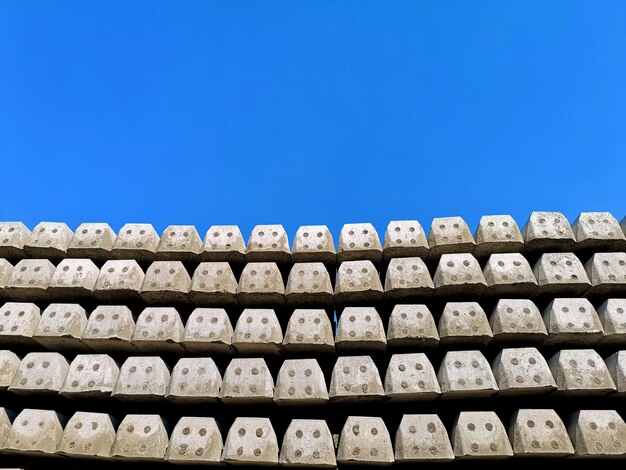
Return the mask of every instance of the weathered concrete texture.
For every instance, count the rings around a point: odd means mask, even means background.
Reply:
[[[185,349],[191,352],[206,353],[226,353],[230,352],[232,348],[233,330],[230,320],[226,312],[223,308],[196,308],[190,315],[187,321],[182,342]]]
[[[169,441],[167,432],[162,418],[158,415],[146,415],[132,414],[124,417],[119,426],[111,452],[111,456],[125,459],[141,461],[153,461],[162,460],[165,456]]]
[[[433,218],[428,236],[428,240],[430,249],[429,254],[429,259],[436,260],[443,254],[464,253],[472,253],[476,244],[474,238],[465,221],[460,217],[455,217]]]
[[[626,238],[617,221],[609,212],[582,212],[572,225],[573,232],[577,243],[576,248],[580,250],[585,249],[592,249],[598,251],[622,251],[626,250]]]
[[[442,393],[433,367],[427,356],[422,353],[412,353],[410,354],[395,354],[390,358],[385,377],[384,386],[386,396],[393,400],[406,401],[434,399]]]
[[[400,463],[423,462],[442,462],[454,460],[454,455],[447,431],[437,414],[422,414],[416,415],[404,414],[395,436],[395,462]]]
[[[490,317],[490,325],[494,336],[492,341],[501,343],[506,342],[527,343],[542,343],[547,337],[547,331],[538,308],[531,300],[525,299],[500,299],[496,305]]]
[[[237,281],[230,266],[227,262],[204,262],[199,264],[194,273],[192,279],[191,287],[188,295],[191,302],[195,305],[224,306],[233,305],[237,305]]]
[[[325,420],[298,419],[293,419],[290,423],[285,433],[282,443],[279,460],[279,464],[290,467],[336,468],[336,461],[334,445],[332,436]]]
[[[602,339],[604,334],[603,328],[599,318],[592,304],[585,298],[557,298],[552,301],[543,312],[543,319],[549,336],[545,344],[557,344],[561,346],[590,346]]]
[[[68,257],[75,258],[90,259],[100,261],[106,260],[111,258],[111,253],[117,235],[107,223],[83,223],[77,228],[67,249],[67,253]]]
[[[388,225],[384,236],[383,259],[388,260],[393,258],[414,257],[427,258],[429,251],[429,245],[424,231],[420,223],[416,220],[408,220],[404,221],[391,221]]]
[[[386,272],[385,281],[385,298],[392,300],[397,300],[411,298],[427,298],[433,295],[434,285],[424,261],[420,258],[414,257],[408,258],[397,258],[391,259]]]
[[[605,359],[605,362],[613,380],[616,386],[617,393],[621,395],[626,394],[626,351],[618,351]]]
[[[4,290],[4,295],[11,299],[29,301],[44,300],[48,298],[48,288],[55,270],[55,266],[47,259],[23,259],[16,264],[11,274],[9,281]]]
[[[13,345],[31,345],[35,344],[33,337],[41,316],[39,307],[33,303],[19,302],[6,302],[0,310],[0,340],[4,346]]]
[[[448,302],[445,306],[439,321],[438,328],[441,345],[471,345],[475,347],[481,347],[486,345],[490,341],[493,336],[486,314],[480,305],[476,302]]]
[[[105,354],[87,354],[76,356],[70,365],[61,390],[62,395],[77,397],[108,397],[113,391],[119,375],[119,368],[116,362],[109,356]]]
[[[148,307],[142,311],[137,320],[134,332],[131,341],[132,345],[140,351],[182,352],[183,348],[181,344],[184,334],[184,326],[179,314],[175,308],[171,307]]]
[[[323,225],[317,226],[300,226],[297,231],[294,239],[291,254],[291,258],[294,263],[315,262],[321,262],[333,266],[336,262],[336,251],[333,237],[327,226]]]
[[[120,230],[114,243],[112,254],[113,258],[125,260],[150,261],[154,259],[159,243],[159,237],[153,226],[149,224],[126,224]]]
[[[238,299],[241,304],[247,306],[261,305],[265,306],[270,305],[282,305],[284,302],[285,289],[282,276],[276,263],[272,262],[265,262],[261,263],[253,262],[246,264],[240,277],[238,288]]]
[[[249,237],[246,249],[246,257],[249,262],[265,262],[288,263],[291,261],[290,249],[288,237],[284,228],[282,225],[256,225],[252,231]]]
[[[67,423],[58,449],[58,453],[72,457],[85,458],[108,458],[115,439],[116,432],[110,416],[104,413],[81,412],[79,411],[72,416]]]
[[[202,464],[207,465],[220,463],[223,446],[222,436],[218,426],[214,418],[210,417],[182,417],[178,422],[172,431],[167,452],[164,459],[172,463],[191,464]]]
[[[63,435],[63,428],[61,422],[61,417],[55,411],[38,409],[27,409],[21,411],[15,418],[8,436],[4,444],[4,449],[18,453],[37,454],[53,454],[57,451]]]
[[[524,250],[529,252],[562,251],[571,251],[575,245],[575,238],[569,223],[565,216],[559,212],[532,212],[527,222],[522,230],[522,235],[525,241]]]
[[[256,418],[238,417],[234,421],[227,435],[222,456],[222,460],[228,464],[253,465],[276,465],[278,462],[278,454],[279,450],[277,438],[269,418]]]
[[[67,361],[61,354],[53,352],[33,352],[27,354],[22,360],[9,388],[10,392],[25,394],[38,393],[56,394],[61,391],[69,366]]]
[[[342,429],[337,452],[337,463],[342,464],[379,465],[391,465],[394,461],[394,454],[389,433],[383,419],[378,417],[349,416],[346,421]]]
[[[576,350],[562,350],[555,354],[548,362],[551,371],[557,385],[558,391],[563,394],[581,396],[589,396],[606,394],[615,391],[616,387],[606,366],[600,355],[592,349],[580,349]]]
[[[529,296],[535,294],[538,289],[538,283],[528,262],[520,253],[511,253],[509,254],[492,254],[489,258],[483,271],[487,286],[485,291],[485,295],[504,296],[510,295],[519,296]]]
[[[290,353],[333,353],[335,350],[335,345],[333,331],[330,321],[324,309],[296,309],[289,319],[283,339],[283,349]]]
[[[24,247],[30,235],[30,230],[21,222],[0,222],[0,257],[11,259],[20,259],[25,256]]]
[[[121,305],[100,305],[92,311],[89,317],[88,322],[81,339],[82,343],[94,351],[105,352],[133,351],[135,348],[131,346],[130,342],[135,328],[135,322],[131,311],[128,307]]]
[[[495,215],[493,216],[483,216],[480,220],[474,236],[476,243],[473,253],[476,258],[483,258],[495,253],[511,253],[523,251],[524,245],[524,240],[516,222],[510,215]]]
[[[335,342],[337,350],[343,352],[356,351],[367,352],[384,351],[387,345],[385,330],[381,319],[375,308],[371,307],[346,307],[339,318]]]
[[[195,261],[202,250],[202,241],[195,227],[190,225],[170,225],[165,230],[161,236],[155,257],[159,260],[166,260]]]
[[[521,409],[512,416],[508,432],[514,453],[518,457],[563,457],[574,454],[574,450],[565,426],[555,411],[551,409]]]
[[[620,415],[615,410],[581,410],[572,415],[568,423],[568,432],[575,449],[575,457],[592,458],[599,458],[624,457],[626,453],[626,424]]]
[[[10,433],[11,429],[11,422],[7,412],[4,407],[0,407],[0,449],[3,449],[4,444]],[[334,456],[334,450],[333,453]]]
[[[210,227],[206,234],[200,256],[201,261],[220,261],[238,263],[244,263],[246,258],[245,255],[246,249],[242,234],[238,226],[234,225],[215,225]]]
[[[369,400],[380,400],[384,398],[385,394],[378,369],[370,356],[347,356],[345,357],[338,357],[332,372],[329,393],[330,400],[334,402],[359,402]]]
[[[276,404],[281,405],[301,405],[305,406],[328,403],[329,397],[323,373],[319,365],[315,359],[288,359],[283,362],[279,371],[276,382],[276,386],[273,399]]]
[[[333,289],[328,271],[323,263],[319,262],[312,263],[295,263],[290,271],[287,282],[286,293],[286,301],[288,305],[307,306],[307,305],[318,306],[332,306],[333,300]]]
[[[32,338],[47,349],[52,350],[87,350],[90,349],[80,342],[88,322],[85,310],[78,304],[60,304],[51,304],[42,312],[40,320]]]
[[[572,295],[579,296],[585,293],[591,285],[582,263],[573,253],[544,253],[533,267],[533,271],[538,282],[540,293],[548,295]]]
[[[221,375],[213,359],[209,357],[199,358],[181,358],[174,367],[171,376],[166,394],[166,398],[172,401],[193,403],[194,402],[208,402],[217,401],[222,383]]]
[[[281,348],[283,340],[282,330],[277,318],[274,310],[270,309],[245,309],[241,314],[236,324],[233,337],[233,346],[238,353],[247,355],[250,354],[258,355],[267,354],[278,354]]]
[[[3,291],[9,281],[14,267],[10,262],[5,259],[0,258],[0,298],[4,297]]]
[[[181,303],[189,303],[188,293],[191,288],[191,279],[187,271],[181,261],[156,261],[151,264],[147,271],[140,290],[140,295],[147,303],[154,304]]]
[[[224,373],[222,385],[220,392],[220,398],[224,403],[243,404],[248,404],[271,403],[274,395],[274,382],[271,374],[263,358],[236,358],[231,360]]]
[[[440,365],[437,375],[443,396],[443,398],[458,398],[487,397],[495,394],[498,390],[498,386],[491,370],[489,364],[481,352],[476,350],[469,351],[450,351],[446,353]]]
[[[387,342],[389,347],[413,347],[423,349],[428,349],[436,347],[439,341],[439,335],[432,314],[426,305],[420,304],[410,304],[408,305],[395,305],[390,316],[387,331]]]
[[[603,304],[598,307],[597,312],[603,327],[605,335],[602,340],[602,344],[626,345],[626,299],[608,299]]]
[[[346,224],[342,227],[338,241],[337,258],[338,263],[342,263],[346,261],[368,260],[377,265],[382,261],[383,255],[383,249],[381,245],[377,231],[371,223],[357,223],[353,224]]]
[[[0,391],[4,391],[8,389],[19,367],[21,360],[16,354],[8,350],[0,350]],[[0,437],[0,445],[2,444],[2,440]]]
[[[54,299],[73,299],[71,300],[86,299],[92,297],[99,274],[99,270],[95,264],[89,259],[64,259],[57,266],[52,277],[47,291],[50,297]]]
[[[41,222],[35,226],[24,245],[24,252],[31,258],[45,258],[57,260],[67,257],[67,250],[73,237],[73,233],[69,227],[64,223],[50,222]]]
[[[151,356],[127,358],[120,369],[119,376],[112,394],[113,397],[125,400],[150,400],[161,399],[165,396],[170,379],[170,371],[161,357]]]
[[[453,447],[456,458],[499,459],[511,457],[513,453],[505,428],[497,415],[491,411],[482,412],[461,412],[454,423],[451,434]]]
[[[471,254],[465,253],[460,254],[443,254],[440,259],[434,276],[435,296],[471,295],[476,296],[482,295],[487,285],[482,271],[476,259]]]
[[[347,304],[355,302],[374,302],[383,299],[383,289],[378,272],[371,261],[366,260],[364,261],[348,261],[343,263],[339,266],[335,288],[335,302],[339,304]]]
[[[525,395],[541,393],[548,393],[556,389],[556,384],[549,367],[545,359],[535,347],[526,348],[508,348],[501,351],[492,363],[492,371],[497,382],[501,395]]]
[[[94,296],[102,301],[133,300],[140,299],[139,292],[145,277],[144,273],[137,261],[130,259],[128,260],[112,260],[108,261],[101,267],[99,276],[94,291]]]
[[[591,282],[591,286],[587,293],[589,295],[621,295],[626,289],[626,253],[595,253],[585,264],[585,270]]]

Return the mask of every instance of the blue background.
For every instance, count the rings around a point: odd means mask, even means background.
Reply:
[[[389,219],[419,219],[427,230],[432,217],[462,215],[473,230],[482,214],[513,214],[521,227],[532,210],[562,210],[572,221],[580,211],[609,210],[620,220],[626,213],[626,2],[622,1],[304,1],[266,2],[244,1],[5,1],[0,2],[0,220],[22,220],[31,228],[41,220],[67,222],[73,230],[81,222],[108,221],[116,231],[126,222],[150,222],[161,232],[168,224],[195,224],[202,235],[211,224],[240,224],[245,237],[256,223],[283,223],[291,238],[300,224],[327,224],[336,236],[344,223],[371,221],[382,235]]]

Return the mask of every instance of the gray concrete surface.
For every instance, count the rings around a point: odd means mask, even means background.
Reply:
[[[395,462],[400,463],[439,462],[451,461],[455,458],[447,431],[440,418],[435,414],[404,414],[395,436]]]
[[[461,459],[504,459],[514,455],[505,429],[499,417],[493,411],[460,412],[452,428],[451,437],[455,457]]]
[[[471,346],[478,348],[485,346],[491,339],[493,335],[489,322],[485,313],[481,306],[476,302],[447,302],[439,319],[438,328],[440,339],[440,345],[448,347],[454,344],[454,347],[463,346]]]
[[[290,423],[286,431],[282,442],[279,460],[279,464],[288,467],[336,468],[337,465],[334,446],[333,439],[327,424],[324,420],[306,419],[293,419]]]
[[[171,434],[167,451],[164,459],[172,463],[189,464],[196,464],[211,465],[220,463],[223,447],[223,442],[220,430],[214,418],[210,417],[182,417],[177,423]]]
[[[245,265],[240,277],[238,288],[238,301],[245,306],[267,306],[282,305],[284,301],[285,288],[282,276],[275,262],[250,262]]]
[[[229,464],[252,465],[274,465],[278,464],[278,458],[279,450],[277,438],[269,418],[258,418],[238,417],[234,421],[228,432],[223,451],[222,458],[224,462]]]
[[[434,289],[434,285],[427,267],[423,260],[417,257],[407,257],[403,258],[395,258],[390,260],[385,277],[385,298],[389,300],[394,300],[398,301],[402,299],[428,298],[432,296]]]
[[[76,230],[67,249],[67,253],[68,257],[72,258],[93,259],[91,260],[103,261],[111,258],[113,246],[117,235],[107,223],[82,223]]]
[[[209,228],[204,239],[200,258],[202,261],[244,263],[245,259],[246,246],[241,232],[238,226],[234,225],[214,225]]]
[[[378,272],[373,264],[370,260],[362,260],[360,261],[347,261],[340,264],[335,285],[335,302],[338,304],[344,304],[380,301],[383,297],[383,289]]]
[[[230,266],[227,262],[201,262],[193,273],[191,285],[188,296],[192,304],[197,305],[205,305],[213,307],[218,306],[228,306],[237,304],[237,281]]]
[[[330,320],[324,309],[295,309],[289,319],[283,339],[283,349],[290,353],[305,353],[310,354],[323,353],[327,354],[334,353],[335,349],[335,345],[333,331]]]
[[[385,397],[385,393],[378,369],[370,356],[342,356],[338,357],[332,372],[329,393],[330,400],[334,402],[361,402],[381,400]]]
[[[490,325],[494,336],[492,340],[495,343],[514,343],[537,344],[544,342],[548,335],[547,331],[539,310],[535,304],[530,300],[526,299],[499,299],[490,317]]]
[[[439,385],[435,371],[428,357],[423,353],[409,353],[407,354],[395,354],[390,358],[386,372],[384,382],[385,394],[389,399],[399,401],[428,400],[432,400],[436,398],[442,393]]]
[[[390,436],[387,428],[382,418],[377,417],[355,416],[349,416],[346,421],[342,429],[337,452],[337,463],[342,464],[379,465],[390,465],[394,463],[394,454]]]
[[[33,229],[24,245],[24,252],[31,258],[48,258],[54,260],[59,260],[67,257],[67,250],[73,237],[73,233],[69,227],[64,223],[56,222],[39,222]]]
[[[498,387],[488,362],[481,352],[476,350],[468,351],[448,351],[441,362],[439,368],[437,376],[441,389],[443,398],[463,398],[488,397],[497,393]]]
[[[519,409],[511,418],[508,433],[515,456],[532,457],[538,458],[543,457],[564,457],[574,454],[574,449],[568,435],[567,430],[561,419],[553,409]]]
[[[233,328],[226,311],[222,308],[195,308],[188,318],[185,327],[183,338],[181,343],[186,350],[195,353],[215,353],[222,354],[232,352]]]
[[[220,399],[225,403],[231,403],[236,405],[247,404],[256,404],[271,403],[274,395],[274,381],[265,361],[263,358],[233,358],[224,372],[222,386],[220,392]]]
[[[596,311],[593,306],[586,298],[556,298],[545,309],[542,316],[549,336],[544,344],[551,345],[555,344],[562,347],[577,346],[590,346],[603,339],[604,333],[602,325]]]
[[[153,356],[142,356],[140,357],[128,357],[124,362],[120,368],[118,379],[113,390],[112,397],[123,400],[135,400],[139,401],[160,400],[165,396],[170,379],[170,370],[161,357]]]
[[[383,251],[377,231],[371,223],[354,223],[344,225],[341,230],[338,242],[337,253],[337,260],[340,264],[346,261],[368,260],[377,265],[382,261]]]
[[[504,254],[494,254],[490,255],[484,268],[483,272],[487,285],[484,295],[495,296],[532,296],[538,291],[538,283],[528,262],[522,254],[518,253],[506,253]]]
[[[501,253],[522,252],[524,245],[524,241],[519,228],[515,220],[509,215],[494,215],[490,216],[482,216],[480,220],[474,236],[476,245],[473,251],[474,256],[479,259],[487,257],[492,254],[497,253]]]
[[[135,329],[131,338],[131,344],[140,351],[151,352],[182,352],[183,348],[181,343],[184,335],[184,326],[177,310],[173,307],[146,307],[138,317],[136,322]]]
[[[193,358],[183,358],[179,359],[172,371],[170,379],[165,396],[169,401],[180,403],[204,403],[217,402],[222,384],[222,378],[220,372],[212,358],[208,357],[195,357]]]
[[[435,291],[434,295],[439,297],[446,296],[456,296],[460,295],[469,296],[479,296],[483,294],[487,286],[483,273],[476,259],[470,253],[462,253],[458,254],[443,254],[440,259],[433,279],[435,287]]]
[[[109,260],[101,267],[99,275],[94,291],[94,295],[98,300],[108,302],[117,301],[136,300],[140,299],[139,292],[145,277],[145,274],[135,259],[126,259],[124,260]]]
[[[310,262],[308,263],[294,263],[288,277],[285,295],[287,304],[295,306],[305,306],[310,305],[328,307],[332,306],[333,302],[333,288],[329,274],[324,264],[320,262]]]
[[[132,224],[125,224],[119,231],[113,246],[111,253],[114,259],[129,260],[131,259],[143,262],[153,261],[159,244],[159,237],[153,226],[149,224]]]
[[[429,245],[423,228],[417,220],[406,220],[402,221],[391,221],[387,227],[384,236],[383,257],[386,261],[393,258],[412,257],[418,257],[426,259],[429,252]]]
[[[343,353],[352,352],[366,352],[385,351],[387,342],[385,330],[381,319],[375,308],[371,307],[346,307],[339,318],[335,341],[335,345],[338,351]]]
[[[94,397],[99,398],[109,397],[113,391],[118,379],[119,373],[119,367],[115,361],[109,356],[105,354],[86,354],[82,355],[77,355],[71,362],[62,387],[60,393],[65,396],[71,397],[90,398]]]
[[[163,421],[159,415],[147,415],[134,414],[130,415],[126,415],[119,425],[111,452],[111,456],[116,458],[140,461],[156,461],[163,460],[169,443],[168,434]]]
[[[617,389],[606,366],[600,355],[593,349],[581,349],[569,350],[562,350],[555,354],[548,362],[550,369],[555,380],[559,394],[581,396],[590,396],[607,394]]]
[[[253,229],[248,239],[248,243],[246,249],[246,257],[248,262],[265,262],[288,263],[291,261],[290,248],[288,237],[283,226],[278,224],[271,224],[269,225],[256,225]]]
[[[87,325],[81,338],[81,342],[94,351],[103,352],[136,351],[130,342],[135,328],[135,322],[131,310],[127,307],[123,305],[99,305],[90,314]]]
[[[68,371],[69,365],[65,357],[58,353],[54,352],[31,352],[24,356],[9,388],[10,392],[22,394],[26,395],[31,394],[57,394],[62,390],[63,384]]]
[[[322,404],[329,402],[329,397],[323,372],[318,363],[315,359],[286,359],[282,364],[277,377],[275,390],[273,399],[275,403],[279,405],[298,406],[304,406]]]
[[[549,393],[557,389],[556,382],[545,359],[536,348],[532,347],[524,348],[506,348],[501,351],[492,362],[492,371],[496,380],[501,395],[529,396],[533,394]]]
[[[160,239],[155,256],[156,260],[166,260],[193,261],[197,260],[202,248],[202,241],[195,227],[191,225],[170,225],[163,232]]]
[[[300,226],[297,230],[293,243],[291,254],[292,261],[295,263],[314,262],[321,262],[333,266],[336,262],[336,250],[332,234],[326,225],[317,225],[315,226]]]
[[[69,457],[82,458],[109,458],[115,439],[116,431],[113,425],[111,418],[108,414],[102,413],[84,412],[78,411],[70,418],[65,427],[61,441],[58,448],[58,453]]]
[[[283,336],[281,327],[275,312],[273,309],[266,309],[248,308],[242,312],[237,321],[234,331],[232,344],[234,348],[239,354],[246,355],[260,355],[267,354],[274,355],[279,353],[281,349],[283,340]]]
[[[412,347],[430,349],[436,347],[439,341],[439,335],[432,314],[426,305],[422,304],[407,304],[403,305],[395,305],[391,313],[388,324],[387,333],[387,342],[389,347],[401,348]]]

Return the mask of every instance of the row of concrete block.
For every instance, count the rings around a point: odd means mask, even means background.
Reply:
[[[600,395],[614,392],[620,395],[626,395],[626,351],[620,351],[604,359],[593,349],[560,350],[548,362],[536,348],[504,348],[490,364],[479,350],[448,351],[440,362],[437,373],[426,353],[393,354],[390,358],[383,383],[376,365],[370,356],[341,356],[335,361],[328,389],[323,372],[316,359],[289,359],[282,362],[276,381],[263,358],[234,358],[226,367],[223,379],[214,361],[209,357],[180,359],[171,372],[166,363],[158,356],[128,357],[121,367],[107,354],[77,355],[70,365],[60,353],[40,352],[29,353],[21,360],[11,350],[0,351],[0,390],[24,394],[58,393],[71,397],[111,396],[123,400],[154,400],[165,399],[182,402],[203,402],[220,401],[233,404],[274,403],[281,405],[317,405],[332,402],[371,400],[431,400],[439,398],[467,398],[496,395],[526,395],[554,392],[571,396]]]
[[[182,417],[168,436],[167,423],[158,415],[128,414],[119,423],[108,414],[78,411],[68,420],[52,410],[24,409],[11,422],[5,409],[0,407],[0,452],[23,454],[56,454],[76,458],[124,459],[140,461],[169,461],[173,463],[203,464],[280,465],[295,467],[336,468],[337,464],[390,465],[394,463],[451,461],[455,459],[502,459],[513,457],[582,457],[593,458],[626,457],[626,424],[620,414],[613,410],[580,410],[570,415],[567,427],[554,409],[519,409],[510,417],[507,429],[494,411],[465,411],[458,414],[449,433],[438,414],[404,414],[396,431],[394,445],[383,418],[367,416],[348,416],[339,435],[332,434],[325,420],[311,419],[293,419],[285,431],[281,445],[269,418],[237,417],[230,427],[224,443],[217,421],[211,417]]]

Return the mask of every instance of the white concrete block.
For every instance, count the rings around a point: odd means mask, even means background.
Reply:
[[[333,237],[327,226],[322,225],[316,226],[300,226],[297,231],[294,239],[291,254],[292,261],[295,263],[316,262],[320,262],[332,265],[336,264],[336,251]]]
[[[371,307],[346,307],[341,314],[339,318],[335,342],[336,348],[340,351],[346,352],[351,351],[384,351],[387,345],[385,330],[381,319],[375,308]]]
[[[493,336],[486,314],[480,305],[476,302],[448,302],[445,306],[439,320],[438,327],[440,338],[440,344],[445,345],[472,345],[475,347],[481,347],[486,345],[490,341]]]
[[[356,223],[354,224],[346,224],[342,227],[338,241],[337,260],[340,264],[346,261],[368,260],[377,265],[382,261],[383,253],[383,249],[380,242],[377,231],[371,223]]]
[[[495,253],[510,253],[521,252],[524,247],[524,240],[516,221],[509,215],[495,215],[491,216],[482,216],[480,220],[474,236],[476,243],[473,253],[476,258],[483,258]]]
[[[605,335],[603,339],[601,340],[603,344],[626,345],[626,299],[607,299],[603,304],[598,307],[597,312],[603,327]]]
[[[602,339],[604,334],[603,328],[599,318],[592,304],[585,298],[557,298],[552,301],[543,312],[543,319],[549,336],[545,344],[557,344],[563,346],[590,346]]]
[[[39,307],[33,303],[21,302],[6,302],[0,310],[0,340],[4,346],[11,345],[31,345],[35,344],[33,337],[41,316]]]
[[[565,216],[559,212],[532,212],[522,231],[525,243],[524,250],[532,252],[559,251],[570,251],[575,245],[575,238],[569,223]]]
[[[626,253],[623,252],[619,253],[595,253],[585,264],[585,269],[592,285],[586,294],[597,295],[622,295],[626,287]]]
[[[531,267],[525,257],[518,253],[510,253],[506,254],[494,254],[490,255],[483,272],[487,285],[484,295],[505,296],[513,295],[518,296],[529,296],[535,294],[538,289],[538,284]]]
[[[188,294],[191,288],[191,279],[187,271],[181,261],[155,261],[148,268],[140,290],[141,297],[149,304],[160,304],[177,303],[184,304],[189,302]]]
[[[40,320],[32,338],[47,349],[52,350],[87,350],[90,349],[82,343],[81,339],[86,328],[88,322],[85,310],[78,304],[55,303],[50,305],[42,312]]]
[[[249,262],[266,262],[287,263],[291,261],[290,249],[288,237],[282,225],[275,224],[273,225],[259,225],[255,226],[250,235],[246,249],[246,257]]]
[[[142,262],[153,261],[159,242],[159,237],[154,227],[150,224],[125,224],[119,231],[112,250],[112,255],[114,259],[129,260],[136,260]]]
[[[223,447],[222,435],[214,418],[210,417],[182,417],[176,425],[171,435],[165,459],[171,463],[190,464],[216,465],[220,463]]]
[[[128,357],[121,367],[118,378],[111,396],[123,400],[157,400],[161,399],[165,396],[170,379],[170,372],[166,364],[160,357],[152,356],[144,356],[140,357]]]
[[[4,449],[21,454],[52,454],[56,453],[62,438],[63,432],[60,415],[51,410],[33,409],[25,408],[15,418],[9,434],[4,444]]]
[[[574,222],[572,228],[577,244],[577,250],[588,249],[596,251],[622,251],[626,250],[626,238],[623,233],[617,220],[608,212],[582,212]]]
[[[605,363],[610,374],[616,386],[617,393],[620,395],[626,394],[626,351],[618,351],[605,359]]]
[[[513,415],[509,429],[509,436],[515,456],[519,456],[540,458],[547,457],[564,457],[574,454],[574,450],[568,435],[567,430],[561,419],[553,409],[521,409]]]
[[[8,389],[13,380],[16,373],[19,367],[21,360],[16,354],[8,350],[0,350],[0,391],[4,391]],[[3,443],[0,435],[0,445]]]
[[[383,256],[385,260],[389,260],[393,258],[414,257],[427,258],[429,250],[429,245],[424,231],[420,223],[416,220],[407,220],[405,221],[391,221],[388,225],[384,237]]]
[[[53,352],[32,352],[23,357],[21,362],[10,386],[9,391],[22,394],[55,394],[61,391],[69,366],[67,361],[61,354]]]
[[[285,289],[282,276],[276,263],[272,262],[264,262],[262,263],[252,262],[246,264],[241,274],[238,289],[238,301],[245,306],[264,305],[282,305],[284,302]]]
[[[105,301],[128,300],[136,300],[140,299],[139,292],[145,277],[143,270],[135,260],[109,260],[101,268],[94,292],[94,296],[100,300]]]
[[[111,395],[117,382],[119,374],[119,368],[116,362],[109,356],[105,354],[85,354],[76,356],[70,365],[62,388],[60,394],[71,397],[107,397]]]
[[[548,362],[549,366],[558,388],[558,392],[572,396],[589,396],[606,394],[615,391],[616,387],[606,366],[600,355],[592,349],[578,349],[576,350],[562,350],[555,354]]]
[[[91,298],[93,294],[99,274],[99,270],[95,264],[89,259],[65,259],[58,264],[55,270],[48,288],[48,293],[51,298],[56,299],[70,299],[74,300]]]
[[[337,464],[336,460],[333,439],[327,424],[324,420],[299,419],[293,419],[290,423],[283,438],[279,460],[279,464],[289,467],[335,468]]]
[[[82,412],[78,411],[71,417],[67,423],[58,449],[58,453],[66,456],[80,458],[108,458],[110,454],[115,438],[116,432],[110,416],[104,413]]]
[[[139,461],[156,461],[163,460],[169,443],[168,435],[162,418],[158,415],[147,415],[131,414],[124,417],[119,426],[111,452],[111,457]]]
[[[427,267],[421,258],[414,257],[406,258],[395,258],[390,260],[386,273],[385,280],[385,298],[392,300],[423,298],[428,298],[433,295],[434,285]]]
[[[472,253],[476,244],[474,238],[465,221],[460,217],[454,217],[434,218],[431,224],[428,239],[430,249],[429,254],[429,259],[438,259],[442,254],[461,253]]]
[[[579,259],[572,253],[544,253],[533,267],[533,271],[538,282],[540,293],[548,295],[565,295],[580,296],[588,290],[591,284],[583,266]]]
[[[254,309],[250,308],[244,310],[241,314],[236,324],[233,337],[233,347],[241,354],[278,354],[281,348],[283,340],[282,330],[274,310],[270,309]]]
[[[0,449],[4,449],[4,444],[8,437],[11,431],[11,422],[6,410],[4,407],[0,407]]]
[[[35,226],[24,245],[24,250],[30,258],[45,258],[57,260],[67,257],[67,250],[73,237],[73,233],[69,227],[64,223],[50,222],[41,222]]]
[[[274,382],[271,374],[263,358],[236,358],[231,360],[224,373],[222,385],[220,392],[220,398],[224,403],[243,404],[254,403],[252,404],[267,403],[271,403],[274,395]]]
[[[273,399],[276,404],[281,405],[305,406],[328,403],[329,397],[323,373],[318,363],[315,359],[289,359],[284,361],[278,373],[274,395]]]
[[[83,223],[77,228],[67,249],[67,257],[74,258],[90,259],[101,261],[110,259],[114,243],[117,235],[107,223]]]
[[[21,222],[0,222],[0,257],[11,259],[20,259],[25,257],[24,247],[31,233],[29,229]]]
[[[390,465],[394,463],[394,455],[390,436],[384,421],[380,417],[349,416],[346,421],[342,429],[337,452],[337,463],[342,464],[379,465]]]
[[[333,329],[325,310],[321,309],[295,309],[289,319],[283,339],[283,349],[290,353],[334,353],[335,347]]]
[[[47,291],[56,268],[48,259],[23,259],[16,264],[11,274],[9,281],[4,290],[3,295],[14,300],[34,301],[47,299],[49,295]]]
[[[232,348],[233,330],[229,317],[223,308],[197,308],[190,314],[186,324],[182,344],[187,351],[199,353],[230,353]]]
[[[525,299],[500,299],[496,305],[490,317],[490,325],[494,336],[492,341],[498,342],[534,344],[541,343],[547,338],[548,334],[539,310],[531,300]]]
[[[426,355],[422,353],[411,353],[409,354],[395,354],[390,358],[384,382],[386,396],[393,400],[403,401],[424,400],[431,400],[436,398],[442,393],[433,367],[430,361]]]
[[[105,352],[134,351],[135,349],[130,343],[135,327],[135,322],[131,311],[128,307],[121,305],[99,305],[92,312],[89,317],[88,322],[81,339],[82,343],[94,351]]]
[[[454,460],[454,455],[447,431],[437,414],[404,414],[397,431],[395,438],[395,459],[396,463],[430,462],[442,462]]]
[[[204,262],[199,264],[193,274],[191,286],[188,296],[191,302],[195,305],[222,306],[237,305],[237,281],[230,266],[227,262]]]
[[[14,268],[12,264],[8,261],[6,259],[0,258],[0,298],[4,297],[3,289],[8,285],[12,272]]]
[[[236,465],[277,465],[279,451],[277,438],[269,418],[254,418],[238,417],[234,421],[228,432],[223,451],[222,459],[225,463]]]
[[[349,261],[341,263],[339,267],[335,287],[335,302],[341,304],[360,302],[373,302],[382,300],[383,296],[383,289],[378,272],[371,261],[367,260],[363,261]]]
[[[184,326],[179,314],[175,308],[171,307],[147,307],[142,312],[137,319],[135,329],[131,341],[132,345],[139,350],[144,351],[180,352],[184,349],[181,344],[184,334]]]
[[[487,285],[482,271],[477,261],[471,254],[465,253],[459,254],[443,254],[440,259],[434,276],[435,296],[456,295],[462,295],[466,296],[470,295],[477,296],[482,295]]]
[[[498,390],[498,386],[492,372],[488,362],[480,351],[473,350],[471,351],[448,351],[445,355],[440,365],[437,376],[441,389],[444,398],[458,398],[487,397],[495,394]]]
[[[492,371],[497,382],[501,395],[523,395],[527,396],[531,394],[548,393],[556,390],[556,384],[549,367],[545,359],[535,347],[526,348],[506,348],[501,351],[492,363]]]
[[[171,376],[165,397],[173,402],[198,403],[216,402],[219,396],[219,392],[222,384],[222,378],[220,372],[212,358],[208,357],[202,358],[181,358],[174,367]]]
[[[467,459],[471,458],[478,459],[502,459],[511,457],[513,453],[505,428],[497,415],[491,411],[483,412],[461,412],[457,418],[451,431],[453,450],[456,458]]]
[[[576,457],[597,459],[604,458],[623,458],[626,454],[626,424],[620,415],[615,410],[581,410],[571,415],[568,425],[568,431],[575,450]]]
[[[343,357],[338,357],[332,372],[329,393],[330,400],[334,402],[360,402],[384,399],[385,393],[378,369],[370,356],[345,356]]]
[[[191,225],[170,225],[165,230],[161,236],[158,246],[157,245],[156,259],[161,260],[166,260],[193,261],[197,260],[199,255],[202,250],[202,241],[195,227]]]
[[[200,256],[201,261],[218,261],[238,263],[244,263],[246,247],[239,227],[235,225],[215,225],[210,227],[206,234]]]
[[[323,263],[319,262],[309,263],[295,263],[292,268],[289,274],[285,294],[287,305],[304,306],[308,305],[319,306],[332,306],[333,302],[333,289],[328,271]]]
[[[428,349],[436,347],[439,341],[439,335],[432,314],[426,305],[420,304],[408,305],[395,305],[390,316],[387,331],[387,342],[389,347],[396,347],[400,348],[405,347]]]

